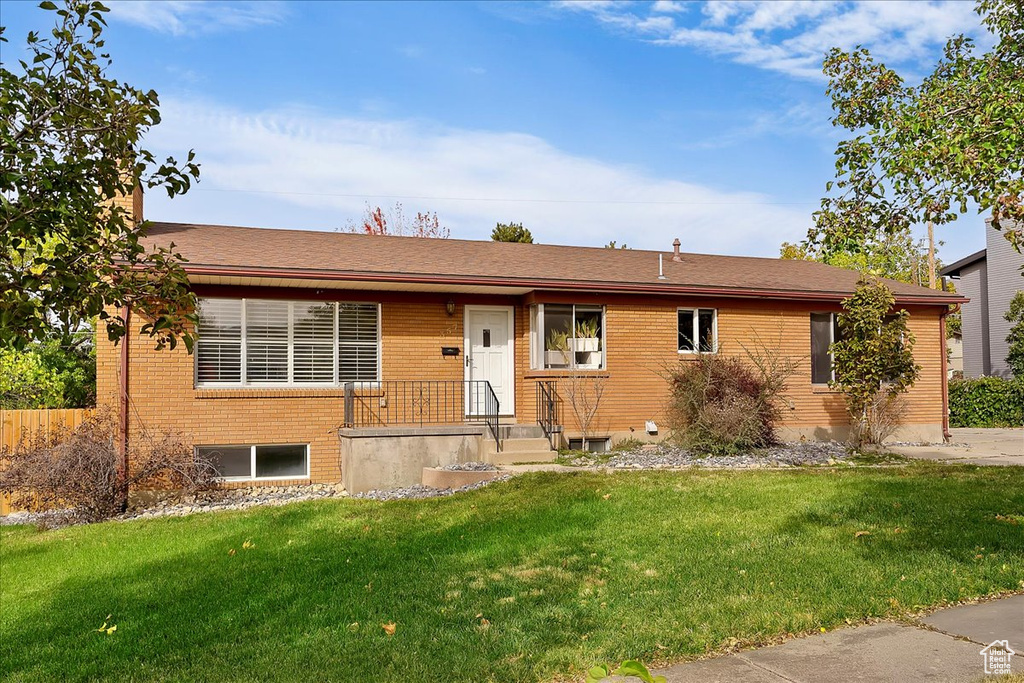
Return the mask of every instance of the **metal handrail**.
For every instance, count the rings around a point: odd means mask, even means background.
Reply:
[[[556,389],[556,381],[537,381],[536,386],[536,410],[537,420],[549,442],[552,449],[556,449],[555,436],[560,432],[561,422],[561,407],[562,403]]]
[[[344,385],[344,426],[349,427],[379,427],[403,425],[418,425],[462,424],[478,421],[483,422],[492,433],[499,451],[502,447],[499,425],[500,403],[490,383],[485,380],[389,380],[363,383],[349,382]]]
[[[496,452],[502,452],[502,441],[500,433],[499,420],[499,411],[500,403],[489,381],[483,381],[485,393],[485,405],[484,420],[491,432],[496,444]]]

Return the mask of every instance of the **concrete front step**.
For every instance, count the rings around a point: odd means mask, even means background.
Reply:
[[[502,440],[511,439],[545,438],[543,430],[539,425],[533,424],[518,424],[514,425],[501,425],[499,428]]]

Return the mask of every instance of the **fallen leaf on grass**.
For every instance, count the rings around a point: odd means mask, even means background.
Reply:
[[[242,543],[242,548],[247,550],[252,549],[256,547],[255,545],[251,540],[248,539]]]
[[[867,531],[857,531],[854,535],[856,539],[857,538],[864,536],[871,535],[871,532]]]
[[[353,622],[347,627],[350,632],[356,632],[358,631],[360,626],[359,622]]]
[[[611,496],[610,492],[609,494],[602,495],[602,497],[604,500],[608,500]]]
[[[228,555],[230,556],[234,556],[236,554],[236,550],[233,548],[228,551]]]
[[[380,625],[388,636],[394,636],[397,628],[397,625],[393,622],[388,622],[390,623]]]
[[[108,614],[101,627],[95,630],[97,632],[101,632],[105,633],[109,635],[113,634],[117,630],[117,626],[116,624],[108,626],[109,621],[112,615]]]

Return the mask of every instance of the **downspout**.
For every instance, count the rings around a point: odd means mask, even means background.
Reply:
[[[942,394],[942,430],[944,442],[949,444],[952,435],[949,430],[949,411],[948,388],[948,354],[946,334],[946,317],[951,311],[947,308],[940,315],[939,321],[940,327]]]
[[[122,512],[127,511],[128,499],[128,486],[129,450],[129,355],[130,333],[130,306],[126,305],[122,309],[122,317],[125,333],[121,340],[120,359],[120,436],[120,442],[119,446],[120,458],[118,469],[118,483],[120,498],[120,505]]]

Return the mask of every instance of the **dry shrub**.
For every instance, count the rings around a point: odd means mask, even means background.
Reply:
[[[671,394],[668,416],[676,440],[684,447],[699,452],[728,454],[771,445],[777,441],[774,428],[781,416],[780,397],[795,366],[776,355],[764,352],[748,353],[750,363],[738,358],[713,354],[701,355],[692,360],[682,361],[668,372]]]
[[[851,414],[851,423],[852,427],[851,440],[856,444],[881,444],[895,432],[903,422],[907,406],[904,394],[891,392],[884,388],[876,394],[865,406],[862,414]]]
[[[62,512],[61,519],[70,522],[93,522],[109,518],[122,512],[126,491],[134,489],[174,489],[188,495],[216,486],[216,471],[210,461],[197,457],[192,448],[173,434],[133,436],[130,448],[128,477],[122,478],[120,473],[119,430],[113,411],[99,411],[72,431],[50,435],[41,429],[24,440],[13,450],[0,453],[0,491],[9,494],[13,505],[34,512]]]

